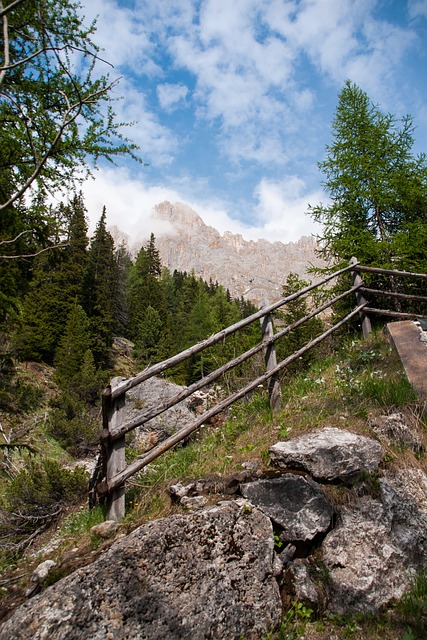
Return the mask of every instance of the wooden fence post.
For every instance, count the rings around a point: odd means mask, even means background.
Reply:
[[[270,406],[273,412],[274,411],[279,408],[281,399],[281,393],[279,380],[277,374],[273,374],[268,381],[268,388],[270,400]],[[275,344],[274,342],[266,345],[265,356],[265,364],[267,372],[276,367],[277,363]],[[269,314],[260,319],[262,332],[262,340],[264,342],[274,335],[273,323],[271,315]]]
[[[124,470],[126,466],[125,455],[125,435],[113,442],[110,437],[107,442],[107,451],[106,474],[107,486],[110,479],[120,472]],[[108,431],[111,432],[114,428],[119,426],[122,420],[123,409],[125,404],[125,394],[120,395],[118,398],[111,399],[111,392],[114,388],[112,383],[109,388],[110,392],[105,395],[105,400],[103,410],[106,414],[103,419],[107,424]],[[121,521],[125,515],[125,485],[123,484],[107,493],[106,506],[106,520]]]
[[[371,322],[369,316],[365,314],[362,309],[359,314],[361,320],[363,336],[366,339],[371,332]],[[353,270],[352,272],[352,278],[353,286],[359,285],[363,281],[360,275],[357,271]],[[363,295],[362,295],[360,291],[356,291],[356,302],[358,306],[367,302]],[[350,261],[350,265],[357,264],[358,261],[356,257],[352,257]]]

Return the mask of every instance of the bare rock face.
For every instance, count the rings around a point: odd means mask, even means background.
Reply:
[[[184,426],[194,421],[195,415],[190,406],[191,399],[180,402],[136,429],[133,433],[133,445],[140,450],[144,450],[153,446],[177,431]],[[164,379],[153,377],[127,392],[125,406],[122,410],[121,421],[126,422],[147,413],[178,393],[184,388]]]
[[[421,440],[413,425],[409,424],[407,419],[403,413],[399,412],[395,412],[387,415],[383,415],[376,417],[370,416],[368,423],[380,440],[388,444],[391,442],[397,443],[411,448],[415,451],[419,451],[422,447]]]
[[[408,469],[399,477],[389,475],[381,481],[381,491],[379,497],[363,496],[356,504],[342,509],[340,522],[336,528],[328,534],[322,545],[323,563],[328,572],[327,588],[328,596],[328,609],[339,614],[358,613],[375,613],[385,605],[402,597],[409,585],[410,575],[424,568],[427,561],[427,480],[425,474]]]
[[[292,473],[288,473],[278,478],[266,480],[260,480],[246,484],[241,487],[242,494],[274,521],[283,528],[283,536],[286,541],[296,542],[301,541],[311,541],[318,533],[324,533],[330,528],[333,512],[332,507],[327,500],[320,487],[312,480]]]
[[[271,522],[260,511],[236,500],[186,515],[177,515],[140,527],[124,539],[113,544],[107,552],[90,565],[78,570],[21,606],[0,629],[0,640],[44,640],[50,638],[58,640],[160,640],[219,638],[223,640],[244,638],[253,639],[261,637],[281,619],[281,603],[278,586],[273,573],[273,539]]]
[[[288,441],[275,444],[270,449],[270,458],[273,466],[281,469],[292,470],[301,470],[307,472],[316,480],[325,482],[338,481],[351,481],[358,477],[363,472],[376,472],[383,455],[382,446],[375,440],[343,430],[331,427],[326,427],[312,433],[298,437]]]
[[[282,289],[288,275],[291,271],[305,278],[309,265],[324,266],[323,262],[316,254],[316,240],[312,237],[303,237],[295,243],[269,242],[265,240],[247,241],[240,235],[226,232],[222,235],[215,229],[205,224],[199,215],[186,204],[165,201],[154,207],[153,218],[166,222],[170,231],[156,234],[156,246],[159,251],[162,264],[172,270],[193,272],[208,282],[211,279],[229,289],[232,296],[238,298],[242,296],[256,304],[266,300],[272,302],[280,298]],[[126,236],[117,229],[110,229],[117,244],[126,241]],[[141,237],[140,241],[129,248],[134,255],[148,239]]]

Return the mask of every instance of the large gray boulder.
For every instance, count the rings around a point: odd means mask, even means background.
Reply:
[[[382,446],[375,440],[333,427],[326,427],[308,434],[297,437],[291,440],[277,443],[270,448],[270,457],[272,465],[280,469],[291,470],[301,470],[307,472],[316,480],[325,482],[340,481],[344,482],[356,479],[363,472],[376,472],[383,455]]]
[[[242,485],[241,490],[242,494],[274,521],[283,528],[283,538],[292,542],[312,540],[317,534],[326,532],[330,528],[333,512],[332,507],[319,486],[309,478],[290,473],[274,479],[260,480]]]
[[[195,420],[195,414],[191,409],[191,400],[187,398],[134,430],[132,434],[132,443],[135,448],[143,451],[148,449]],[[158,377],[153,377],[143,382],[126,393],[126,402],[124,407],[121,411],[121,422],[127,422],[149,412],[182,391],[183,387]]]
[[[350,506],[342,508],[340,521],[335,529],[327,535],[322,546],[322,559],[328,575],[326,586],[328,597],[328,609],[340,614],[359,613],[375,613],[385,605],[400,598],[409,586],[411,575],[425,567],[427,560],[427,478],[421,470],[406,469],[401,472],[389,473],[381,480],[378,498],[367,495],[361,497]]]
[[[57,640],[122,640],[237,639],[244,637],[249,640],[261,637],[281,619],[281,601],[273,565],[274,546],[271,522],[264,514],[240,500],[227,502],[186,516],[177,515],[150,523],[137,529],[124,539],[116,542],[99,559],[58,582],[20,607],[0,629],[0,640],[43,640],[53,638]]]

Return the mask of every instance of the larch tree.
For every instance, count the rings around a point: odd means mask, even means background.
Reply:
[[[425,154],[415,156],[412,151],[414,140],[414,127],[412,118],[408,115],[399,120],[394,115],[383,113],[358,86],[347,81],[339,96],[339,100],[332,126],[332,143],[326,147],[326,158],[318,165],[324,176],[323,186],[330,199],[330,204],[309,207],[309,214],[324,227],[320,237],[320,254],[334,265],[346,262],[354,255],[364,264],[388,267],[395,265],[404,267],[413,249],[404,237],[412,230],[412,242],[415,238],[414,229],[426,228],[427,220],[427,166]]]
[[[88,158],[96,162],[102,157],[112,160],[116,156],[133,153],[136,147],[124,138],[121,132],[123,124],[117,121],[111,106],[111,94],[116,82],[100,72],[100,67],[107,65],[100,55],[100,48],[94,43],[95,23],[85,25],[80,10],[81,4],[72,0],[0,0],[0,19],[2,23],[2,32],[0,56],[0,129],[1,133],[0,156],[0,212],[4,211],[19,201],[31,187],[53,192],[65,188],[70,189],[89,171]]]

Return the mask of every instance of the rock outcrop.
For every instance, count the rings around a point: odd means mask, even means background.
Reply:
[[[278,478],[261,480],[242,485],[241,489],[243,496],[247,498],[282,528],[284,539],[294,542],[306,542],[311,540],[320,533],[324,533],[330,528],[332,517],[332,506],[327,500],[320,487],[312,479],[289,473]]]
[[[23,604],[0,628],[0,640],[84,639],[107,640],[166,639],[217,640],[264,637],[281,620],[282,604],[294,600],[340,614],[373,614],[403,595],[414,573],[424,568],[427,562],[427,476],[421,468],[381,469],[382,448],[375,440],[337,429],[323,428],[307,436],[274,445],[271,449],[275,471],[263,469],[258,460],[230,478],[218,476],[172,485],[170,491],[175,501],[193,507],[184,513],[153,522],[118,540],[92,564],[78,570]],[[207,494],[229,495],[229,500],[198,509]],[[340,492],[341,500],[331,500],[332,492]],[[309,467],[316,476],[316,482],[306,474]]]
[[[352,505],[341,508],[339,522],[334,530],[328,534],[322,546],[323,563],[328,573],[327,588],[329,609],[339,614],[352,613],[375,613],[388,603],[399,600],[408,587],[411,575],[425,567],[427,560],[427,476],[420,470],[406,469],[394,474],[387,473],[380,481],[378,497],[362,496]]]
[[[215,387],[206,392],[197,392],[188,398],[171,407],[134,430],[132,434],[132,444],[139,451],[144,451],[171,435],[184,426],[189,424],[195,420],[195,416],[204,411],[208,403],[217,400],[222,390]],[[148,413],[171,398],[183,391],[183,387],[159,377],[152,377],[127,392],[126,401],[121,418],[124,423]],[[125,378],[115,378],[112,382],[119,382]]]
[[[95,562],[65,578],[25,604],[0,628],[0,640],[40,640],[50,638],[57,640],[141,640],[218,639],[259,638],[280,621],[281,601],[273,563],[273,534],[270,520],[258,510],[236,500],[184,516],[178,515],[140,527],[124,539],[117,542]]]
[[[285,243],[262,240],[246,241],[242,236],[226,232],[222,235],[215,229],[205,224],[198,214],[187,205],[180,203],[171,203],[166,201],[154,207],[153,218],[168,222],[171,231],[156,234],[156,246],[159,251],[162,264],[172,270],[193,272],[207,281],[211,280],[227,287],[233,297],[242,297],[257,304],[265,300],[271,303],[280,298],[282,289],[288,275],[291,271],[305,278],[310,265],[323,266],[323,263],[316,254],[316,240],[312,237],[303,237],[296,242]],[[117,243],[126,243],[133,256],[148,239],[142,237],[138,243],[133,243],[115,227],[110,230]]]
[[[364,472],[376,472],[383,455],[382,447],[377,441],[339,429],[331,427],[327,427],[305,435],[272,446],[270,450],[271,460],[274,466],[283,469],[293,469],[305,471],[315,479],[325,482],[339,481],[351,481],[358,477]]]

